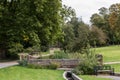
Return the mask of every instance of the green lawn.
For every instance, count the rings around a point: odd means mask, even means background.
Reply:
[[[103,55],[103,58],[104,62],[118,61],[120,61],[120,46],[116,45],[118,46],[113,46],[103,47],[92,49],[95,50],[96,53],[99,53]]]
[[[14,66],[16,67],[11,67],[3,69],[0,69],[0,80],[64,80],[62,75],[63,73],[63,71],[52,70],[42,69],[34,69],[26,68],[18,66]]]
[[[80,77],[84,80],[113,80],[111,79],[103,78],[99,78],[95,76],[84,75],[80,75]]]
[[[115,69],[115,72],[120,72],[120,64],[111,64],[110,66]]]
[[[65,71],[54,70],[42,69],[32,69],[18,66],[14,66],[12,67],[1,69],[0,70],[0,80],[64,80],[62,74],[63,76],[63,72]],[[97,78],[94,76],[90,76],[84,75],[86,76],[81,75],[83,76],[79,76],[84,80],[112,80],[110,79]]]

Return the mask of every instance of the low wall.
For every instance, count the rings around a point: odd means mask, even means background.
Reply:
[[[28,64],[32,64],[45,65],[50,65],[52,63],[56,63],[60,65],[60,67],[68,68],[72,68],[78,66],[80,62],[80,60],[76,59],[32,59],[28,61]]]
[[[74,80],[82,80],[82,79],[78,77],[78,76],[73,73],[72,72],[72,76]]]

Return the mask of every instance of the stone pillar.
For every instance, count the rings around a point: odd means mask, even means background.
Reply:
[[[26,59],[28,62],[31,58],[31,56],[30,55],[26,55]]]
[[[28,54],[20,53],[19,56],[20,62],[21,60],[25,60],[29,59],[29,55]]]
[[[19,57],[20,57],[20,61],[22,61],[24,59],[24,55],[22,54],[20,54]]]

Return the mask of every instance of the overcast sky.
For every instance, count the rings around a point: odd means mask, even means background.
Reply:
[[[120,0],[61,0],[64,2],[62,3],[68,6],[70,6],[75,9],[77,17],[82,17],[83,21],[87,23],[89,23],[90,18],[92,14],[97,13],[98,13],[98,9],[101,9],[99,8],[104,7],[109,8],[110,6],[111,5],[116,3],[120,3]]]

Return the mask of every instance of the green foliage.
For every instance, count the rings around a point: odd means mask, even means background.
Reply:
[[[90,44],[89,41],[89,34],[90,36],[89,32],[90,34],[89,26],[84,23],[85,22],[80,21],[79,24],[75,29],[75,37],[76,35],[73,47],[73,51],[76,52],[81,52],[84,50],[82,49],[87,49],[88,45]]]
[[[62,30],[61,24],[64,22],[62,21],[65,16],[63,18],[61,13],[63,9],[62,6],[62,1],[60,0],[9,0],[11,1],[5,0],[1,0],[3,1],[0,1],[0,38],[0,44],[4,46],[1,47],[6,50],[5,53],[9,52],[8,51],[17,53],[17,50],[10,47],[9,47],[10,45],[15,46],[17,42],[18,43],[23,46],[20,47],[21,50],[21,47],[26,48],[36,46],[36,45],[40,47],[41,45],[41,50],[44,51],[48,50],[50,45],[53,44],[59,40],[59,42],[62,38],[63,33]],[[65,14],[64,12],[63,15]],[[20,49],[19,51],[21,51]]]
[[[6,57],[10,59],[19,59],[18,53],[23,51],[23,45],[22,45],[19,43],[10,43],[8,47],[8,51],[7,52]]]
[[[60,64],[56,63],[57,62],[52,62],[51,64],[46,67],[49,69],[56,69],[60,67]]]
[[[17,53],[23,51],[23,45],[22,45],[19,43],[10,43],[9,46],[9,51],[8,49],[9,53]]]
[[[120,26],[119,28],[120,22],[119,24],[120,18],[120,14],[119,16],[120,12],[120,6],[119,8],[120,4],[118,2],[117,4],[113,4],[108,8],[110,9],[103,7],[99,9],[99,14],[96,13],[91,16],[91,20],[90,20],[92,24],[92,25],[96,26],[102,30],[104,30],[102,31],[106,34],[107,38],[107,41],[106,46],[108,44],[112,45],[119,44],[120,42],[120,31],[119,33]]]
[[[43,67],[43,66],[32,64],[28,64],[27,66],[28,68],[37,69],[42,69]]]
[[[29,47],[26,49],[24,49],[24,52],[30,53],[34,52],[32,53],[36,52],[40,52],[41,50],[40,51],[40,46],[36,45],[37,46]]]
[[[81,52],[83,48],[84,49],[88,47],[87,46],[89,43],[89,34],[90,36],[89,32],[90,34],[89,26],[83,22],[84,21],[77,19],[79,18],[74,17],[67,23],[66,24],[64,29],[63,27],[64,35],[65,33],[64,38],[64,42],[62,44],[62,48],[64,49],[65,53],[66,51],[71,52]]]
[[[71,24],[66,24],[63,29],[65,35],[64,36],[64,40],[63,45],[62,45],[64,50],[68,50],[72,51],[72,50],[74,43],[75,35],[74,34],[73,25]]]
[[[90,39],[89,37],[90,41],[90,45],[96,47],[97,46],[101,46],[106,44],[107,38],[106,34],[103,32],[104,31],[99,28],[94,26],[92,26],[90,33],[90,37],[89,35]]]
[[[76,16],[75,10],[71,7],[69,7],[65,5],[63,5],[63,7],[61,11],[61,15],[65,22],[70,20],[71,19]]]
[[[68,53],[66,53],[63,51],[56,51],[54,55],[50,56],[50,59],[65,59],[69,58]]]
[[[78,64],[80,65],[76,67],[75,70],[73,70],[74,73],[79,74],[93,74],[94,72],[94,66],[97,65],[97,61],[94,54],[91,52],[90,51],[88,55],[88,53],[83,55],[82,60],[81,58],[82,61]]]
[[[103,17],[100,15],[96,13],[91,16],[91,20],[89,21],[91,21],[93,25],[95,25],[100,28],[104,25],[105,25],[105,22],[104,17]]]
[[[18,61],[19,65],[22,66],[27,66],[28,64],[27,60],[23,59],[25,60]]]

